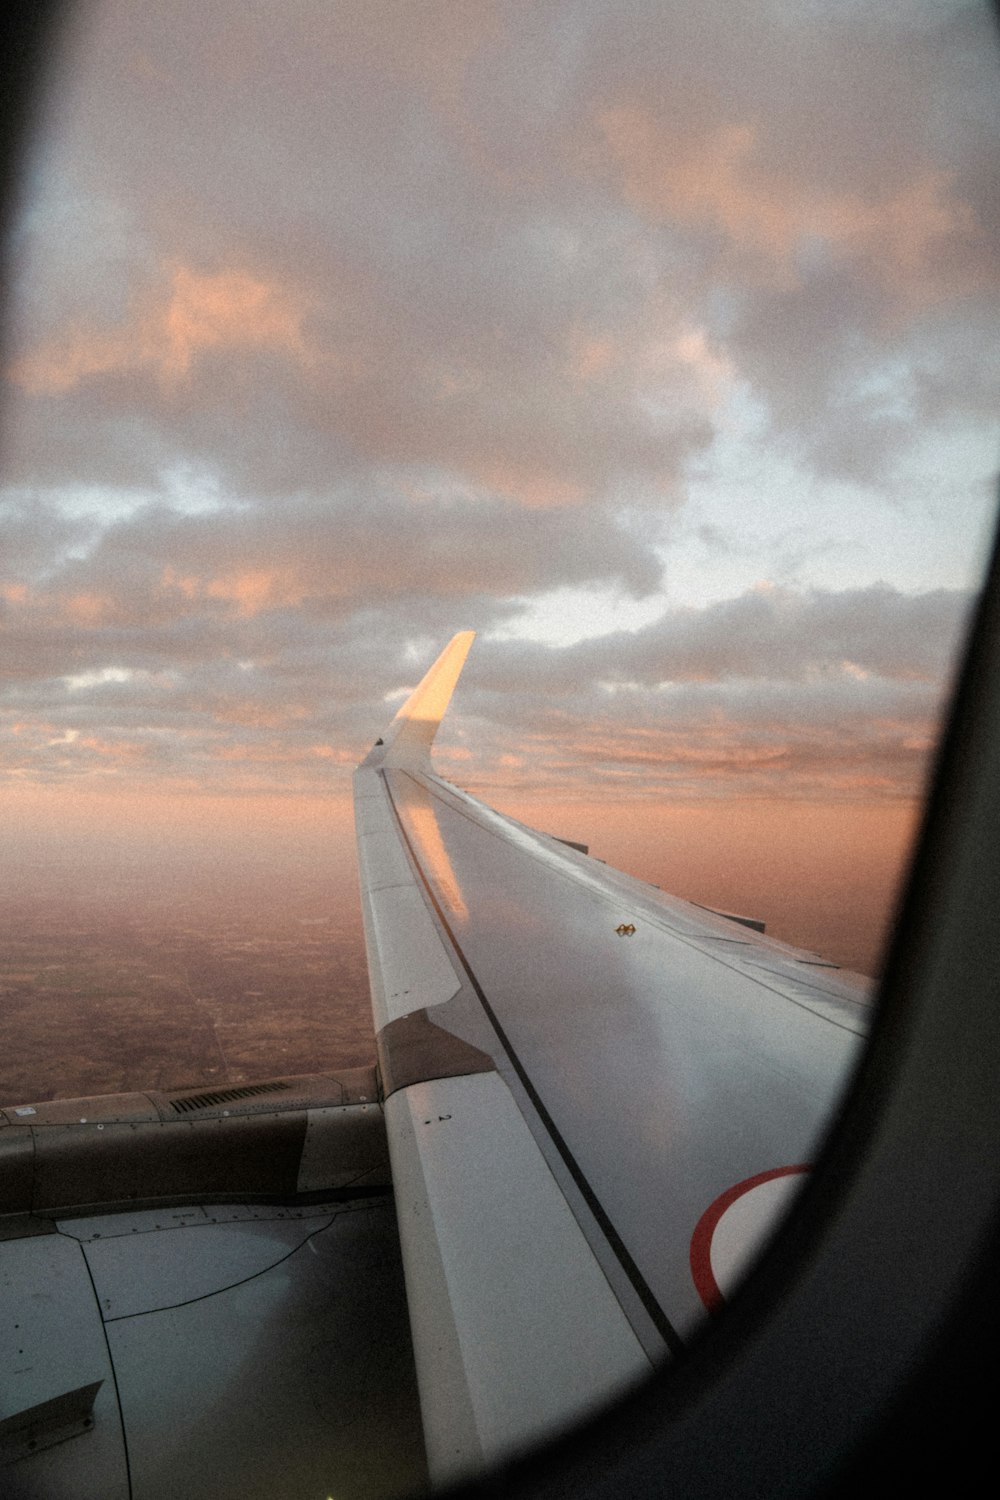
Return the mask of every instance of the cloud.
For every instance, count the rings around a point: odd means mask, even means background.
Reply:
[[[526,290],[493,280],[470,291],[480,299],[441,310],[430,286],[416,302],[368,272],[332,263],[322,296],[305,277],[283,283],[283,269],[203,271],[178,263],[136,286],[124,324],[79,321],[18,352],[7,375],[31,399],[16,430],[9,468],[11,478],[158,484],[166,467],[192,459],[238,491],[282,493],[321,488],[334,476],[375,464],[432,468],[456,481],[532,507],[615,502],[650,485],[661,503],[668,501],[688,456],[711,441],[710,413],[722,364],[667,300],[637,302],[629,318],[644,331],[604,333],[591,308],[586,324],[556,286],[554,265],[536,251],[538,277]],[[531,247],[514,246],[510,259],[530,257]],[[587,285],[579,286],[578,302],[591,303]]]
[[[217,622],[300,608],[311,617],[338,615],[371,605],[431,599],[507,598],[552,587],[559,583],[614,582],[635,595],[651,592],[660,582],[660,563],[650,547],[630,529],[612,519],[584,513],[523,510],[510,502],[475,496],[438,497],[384,484],[366,494],[349,487],[336,496],[220,507],[205,514],[183,515],[165,506],[150,506],[99,531],[88,549],[50,567],[28,606],[95,625],[146,625],[198,615]],[[42,506],[37,525],[44,531],[50,511]]]
[[[181,4],[161,26],[125,0],[97,8],[84,41],[92,72],[68,88],[61,112],[73,130],[47,145],[45,187],[20,233],[20,314],[10,378],[35,398],[20,409],[8,472],[22,483],[107,482],[158,487],[167,468],[192,460],[236,495],[322,492],[332,478],[386,464],[423,469],[529,507],[681,505],[688,466],[707,452],[730,391],[743,382],[768,408],[776,431],[822,473],[879,479],[920,422],[948,420],[972,378],[981,414],[998,395],[981,350],[996,338],[996,187],[988,167],[1000,122],[986,104],[972,11],[817,15],[810,6],[779,6],[741,16],[636,3],[624,18],[600,3],[535,8],[518,4],[414,7],[290,5],[279,14]]]
[[[110,373],[131,375],[148,367],[167,388],[189,374],[195,357],[205,351],[222,348],[241,353],[257,348],[272,348],[293,356],[303,355],[301,325],[304,311],[274,286],[270,286],[239,270],[204,276],[181,264],[170,268],[165,283],[133,307],[127,325],[114,331],[80,324],[67,330],[62,338],[19,357],[10,368],[9,378],[31,396],[69,391],[86,378]]]
[[[885,587],[836,593],[768,588],[697,610],[670,610],[652,625],[557,648],[515,640],[480,639],[443,735],[444,772],[500,788],[625,791],[639,796],[744,794],[912,796],[920,781],[941,709],[941,690],[969,605],[968,595],[943,591],[911,597]],[[445,631],[414,638],[407,603],[386,598],[337,613],[280,608],[243,615],[237,607],[208,626],[204,599],[193,616],[182,593],[173,600],[177,614],[148,619],[140,613],[100,629],[50,616],[8,630],[16,676],[7,691],[7,719],[22,726],[11,739],[11,770],[58,777],[125,772],[238,788],[301,790],[352,764],[439,647]],[[478,623],[456,612],[453,623]]]
[[[919,682],[935,688],[946,674],[969,607],[969,594],[943,589],[911,597],[885,585],[840,591],[802,590],[763,585],[743,595],[698,609],[671,609],[645,628],[588,641],[556,651],[530,643],[509,649],[488,643],[481,649],[484,681],[502,692],[520,682],[550,696],[582,680],[656,688],[667,684],[781,680],[792,684],[846,673],[847,677]]]
[[[166,17],[126,0],[108,0],[79,31],[88,68],[66,86],[36,162],[36,190],[16,237],[19,293],[12,325],[2,620],[14,767],[19,775],[144,777],[286,789],[318,786],[382,726],[387,703],[453,628],[483,632],[450,736],[486,775],[656,790],[764,786],[793,793],[910,795],[919,777],[967,595],[900,585],[890,545],[881,589],[738,591],[706,562],[705,609],[669,608],[640,631],[611,631],[597,601],[589,639],[562,650],[488,634],[561,591],[656,601],[695,486],[741,493],[700,529],[736,549],[745,515],[758,519],[753,546],[802,549],[813,487],[825,485],[827,517],[848,485],[880,516],[895,503],[901,540],[919,503],[912,456],[938,434],[983,433],[996,418],[996,182],[987,163],[1000,126],[974,46],[984,24],[964,7],[826,11],[785,2],[742,13],[636,4],[290,4],[278,10],[180,0]],[[769,481],[790,453],[798,466],[780,504]],[[959,511],[969,488],[960,475],[946,499]]]
[[[550,795],[584,786],[641,798],[726,796],[908,798],[921,787],[943,708],[942,694],[960,642],[971,600],[966,593],[943,591],[909,597],[885,586],[836,592],[767,588],[696,610],[671,610],[649,627],[559,649],[514,642],[482,642],[462,702],[470,739],[485,760],[476,784],[511,795],[521,788]],[[503,760],[514,740],[514,762]]]
[[[15,493],[7,493],[0,509],[0,552],[6,588],[15,590],[21,598],[29,580],[55,566],[72,547],[92,541],[96,529],[92,521],[81,517],[68,516],[58,505],[39,497]]]
[[[722,125],[678,147],[671,132],[660,129],[653,115],[625,107],[604,111],[597,121],[614,160],[620,165],[626,198],[644,215],[665,224],[715,229],[731,251],[742,254],[746,274],[757,259],[760,280],[785,285],[796,283],[800,254],[820,248],[834,260],[863,261],[896,296],[917,301],[946,295],[946,289],[923,275],[940,242],[969,240],[981,233],[970,205],[952,196],[950,179],[941,171],[927,170],[897,188],[893,194],[867,201],[859,192],[826,192],[806,182],[790,193],[788,180],[762,160],[760,133],[749,123]]]
[[[975,53],[994,51],[988,16],[969,7],[942,8],[937,16],[844,12],[822,17],[791,6],[720,23],[700,16],[690,26],[666,24],[638,67],[623,62],[605,79],[604,100],[577,146],[581,169],[610,181],[678,261],[699,264],[701,298],[714,286],[716,313],[706,325],[725,350],[733,371],[770,413],[774,434],[791,444],[816,472],[862,483],[884,479],[920,423],[953,419],[958,411],[981,412],[984,381],[995,411],[998,393],[995,362],[982,363],[983,339],[997,339],[996,181],[981,168],[987,141],[994,152],[1000,121]],[[672,58],[672,83],[665,88],[668,47]]]

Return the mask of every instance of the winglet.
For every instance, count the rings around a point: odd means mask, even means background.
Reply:
[[[463,631],[454,636],[397,713],[384,737],[384,741],[377,744],[361,764],[368,767],[391,766],[428,770],[430,765],[430,749],[439,725],[448,706],[467,655],[475,636],[475,631]]]

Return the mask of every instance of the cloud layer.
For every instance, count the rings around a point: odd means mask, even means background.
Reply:
[[[839,7],[835,13],[780,0],[746,13],[646,3],[291,4],[275,9],[182,1],[161,16],[129,0],[106,0],[75,24],[79,71],[56,90],[14,244],[17,275],[7,363],[6,478],[0,534],[6,772],[21,779],[131,778],[189,789],[299,791],[342,776],[453,629],[482,631],[450,742],[455,768],[473,751],[480,780],[693,796],[745,789],[790,796],[910,796],[919,784],[969,597],[969,570],[937,563],[980,518],[997,395],[997,113],[985,7]],[[518,638],[518,619],[561,588],[595,603],[570,645]],[[801,541],[811,513],[841,516],[836,544],[860,560],[856,579],[830,584]],[[751,518],[771,555],[735,580],[718,565]],[[691,536],[700,537],[703,599],[685,607],[674,580],[690,569]],[[957,461],[921,489],[912,479],[936,444]],[[624,632],[605,613],[609,597],[646,611],[644,624]],[[714,484],[719,500],[710,524],[697,511]]]

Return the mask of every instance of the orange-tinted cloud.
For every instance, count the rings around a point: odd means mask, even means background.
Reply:
[[[302,331],[304,307],[296,295],[238,269],[205,275],[179,263],[166,270],[166,282],[135,296],[129,320],[123,327],[109,328],[78,324],[39,348],[21,355],[8,372],[12,381],[30,395],[66,392],[93,375],[150,370],[168,387],[187,377],[196,358],[207,350],[273,350],[295,359],[306,357]]]
[[[518,462],[515,457],[502,461],[481,463],[477,477],[488,491],[505,497],[531,508],[557,508],[580,503],[586,493],[580,484],[553,471],[546,473],[541,466]]]
[[[993,411],[994,339],[966,294],[987,284],[982,235],[996,181],[984,151],[992,129],[962,27],[901,16],[818,20],[813,5],[728,16],[635,4],[624,27],[613,8],[367,3],[285,10],[177,0],[170,28],[129,0],[94,13],[88,78],[66,96],[67,138],[52,150],[18,242],[25,301],[13,320],[21,401],[11,420],[17,525],[0,515],[0,556],[11,572],[2,603],[12,722],[50,727],[10,736],[13,773],[85,779],[110,760],[100,746],[148,746],[133,774],[206,791],[236,772],[258,794],[340,782],[345,757],[383,729],[387,698],[452,629],[479,625],[481,650],[454,722],[470,774],[635,794],[643,803],[752,790],[777,797],[909,798],[926,757],[955,630],[957,570],[922,572],[927,524],[897,572],[894,547],[829,519],[842,497],[813,487],[818,475],[848,476],[878,517],[897,504],[901,551],[921,506],[959,515],[967,490],[933,473],[926,488],[891,463],[935,436],[935,424]],[[528,603],[595,587],[594,640],[560,651],[489,640]],[[730,574],[705,546],[693,595],[721,600],[707,609],[665,609],[654,629],[602,627],[608,597],[690,585],[698,535],[721,537]],[[747,595],[751,566],[781,579],[820,579],[825,548],[839,593]],[[896,588],[854,590],[838,547]],[[956,110],[921,90],[940,54]],[[822,519],[806,541],[803,511],[815,498]],[[699,488],[713,492],[711,527],[697,509]]]
[[[249,618],[269,609],[300,605],[308,589],[302,580],[302,568],[289,564],[281,567],[257,567],[204,574],[182,573],[169,564],[163,571],[161,587],[166,595],[176,591],[192,604],[209,600],[219,601],[232,607],[234,613]]]
[[[897,291],[904,289],[919,302],[954,297],[956,286],[933,275],[933,252],[946,240],[975,240],[983,235],[971,206],[955,196],[953,182],[946,171],[927,167],[876,197],[815,187],[807,181],[794,181],[776,172],[763,153],[758,130],[751,123],[721,124],[704,133],[682,140],[645,108],[622,106],[603,110],[597,122],[621,174],[625,198],[653,221],[716,229],[734,246],[755,255],[760,272],[789,282],[797,279],[795,259],[808,240],[821,241],[834,255],[868,262]]]

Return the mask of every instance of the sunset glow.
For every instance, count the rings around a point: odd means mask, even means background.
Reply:
[[[328,840],[333,901],[351,898],[348,776],[452,632],[475,628],[478,638],[439,741],[440,770],[480,796],[684,896],[765,916],[769,930],[872,968],[910,838],[992,524],[997,447],[996,56],[986,5],[699,7],[554,3],[240,5],[179,0],[165,16],[130,0],[102,0],[72,30],[25,178],[7,328],[0,564],[6,853],[25,868],[68,849],[81,871],[171,850],[193,867],[244,858],[264,870]]]

